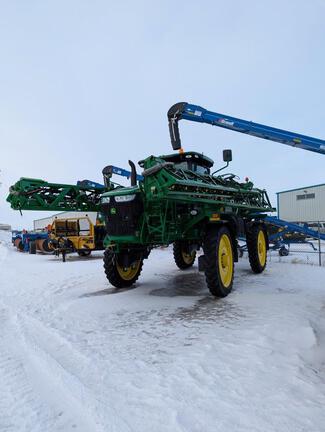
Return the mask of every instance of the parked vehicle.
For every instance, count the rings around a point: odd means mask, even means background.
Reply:
[[[61,254],[64,262],[67,253],[77,252],[79,256],[85,257],[90,255],[92,251],[104,249],[103,240],[106,234],[105,225],[99,221],[95,226],[89,217],[84,216],[82,217],[78,217],[62,219],[54,218],[50,231],[50,244],[53,249],[55,254],[59,255]]]

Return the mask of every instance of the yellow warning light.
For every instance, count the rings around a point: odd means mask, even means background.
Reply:
[[[219,221],[220,219],[220,214],[216,213],[215,213],[211,214],[211,215],[209,219],[211,221]]]

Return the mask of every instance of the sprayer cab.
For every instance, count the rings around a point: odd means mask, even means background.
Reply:
[[[188,170],[198,174],[211,175],[211,168],[213,167],[214,161],[208,157],[200,153],[196,152],[182,152],[180,153],[175,153],[173,154],[160,156],[160,158],[167,162],[172,163],[175,169]],[[232,151],[229,149],[224,149],[223,152],[223,161],[226,162],[226,165],[220,169],[218,169],[215,173],[220,171],[229,166],[229,164],[232,160]],[[140,160],[139,165],[143,167]]]
[[[173,164],[174,168],[180,170],[188,170],[200,174],[210,174],[210,170],[215,162],[208,157],[200,153],[196,152],[183,152],[181,153],[176,153],[165,155],[160,156],[160,159],[162,159],[168,163]],[[142,166],[144,165],[144,161],[140,161],[138,165]]]

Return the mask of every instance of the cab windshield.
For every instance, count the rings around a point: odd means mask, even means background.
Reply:
[[[195,172],[199,174],[208,174],[210,173],[210,169],[206,167],[199,165],[191,161],[184,161],[175,164],[175,168],[185,170],[189,170]]]

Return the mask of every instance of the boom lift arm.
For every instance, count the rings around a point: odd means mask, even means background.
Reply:
[[[321,154],[325,154],[325,140],[311,137],[280,129],[225,115],[209,111],[199,106],[184,102],[180,102],[172,106],[168,112],[168,116],[169,128],[172,146],[174,150],[181,149],[181,143],[178,122],[182,119],[196,122],[205,123],[261,138],[277,142],[294,147],[296,147]]]

